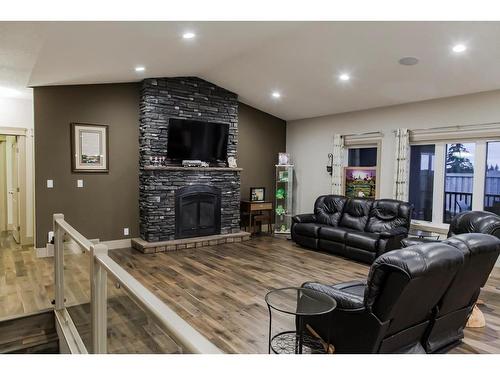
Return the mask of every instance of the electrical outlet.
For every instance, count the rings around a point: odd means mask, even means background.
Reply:
[[[52,179],[48,179],[47,182],[47,188],[53,188],[54,184],[53,180]]]
[[[79,188],[83,188],[84,186],[83,180],[82,179],[78,179],[77,182],[77,187]]]
[[[129,228],[124,228],[123,231],[124,235],[127,236],[129,235]]]

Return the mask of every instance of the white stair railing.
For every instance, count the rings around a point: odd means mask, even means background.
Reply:
[[[92,348],[92,353],[107,353],[107,279],[109,275],[118,281],[121,287],[125,289],[134,302],[144,310],[146,314],[158,324],[166,334],[180,346],[183,353],[218,354],[222,353],[219,349],[204,337],[124,269],[109,257],[107,245],[99,244],[93,244],[65,221],[63,214],[53,214],[55,277],[55,309],[66,322],[72,318],[66,310],[64,292],[64,236],[66,235],[79,245],[82,250],[90,255],[91,324]],[[71,335],[79,334],[72,321],[68,326],[73,327]],[[79,336],[71,340],[81,343],[83,342]]]

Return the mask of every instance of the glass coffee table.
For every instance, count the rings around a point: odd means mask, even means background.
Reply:
[[[420,239],[424,239],[439,240],[440,235],[436,233],[428,231],[416,229],[410,229],[408,233],[409,237],[410,236],[416,237]]]
[[[328,295],[322,292],[304,288],[287,287],[273,290],[267,293],[265,297],[269,312],[269,334],[268,353],[284,354],[321,353],[328,353],[334,351],[328,340],[325,342],[310,326],[304,327],[304,318],[310,316],[317,316],[329,313],[335,309],[337,305],[336,301]],[[272,336],[272,319],[273,311],[295,316],[296,318],[296,330],[280,332]],[[330,324],[330,317],[328,317],[328,324]]]

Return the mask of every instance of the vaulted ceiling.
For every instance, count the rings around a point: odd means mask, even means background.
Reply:
[[[500,42],[500,22],[42,22],[0,22],[0,86],[30,94],[24,88],[28,86],[79,84],[138,81],[146,77],[198,76],[239,94],[241,101],[286,120],[296,119],[491,90],[500,89]],[[418,58],[419,64],[411,66],[399,65],[398,59],[409,56]],[[466,44],[467,50],[462,53],[454,53],[451,48],[458,43]],[[183,39],[182,34],[188,30],[196,34],[194,39]],[[343,73],[349,74],[350,81],[339,81],[338,76]],[[145,72],[135,72],[135,66],[145,66]],[[271,94],[276,91],[282,95],[274,99]]]

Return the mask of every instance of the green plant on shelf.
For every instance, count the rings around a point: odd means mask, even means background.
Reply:
[[[277,215],[281,216],[285,214],[286,212],[285,208],[281,205],[278,205],[275,210]]]
[[[285,199],[286,197],[286,190],[282,187],[281,187],[276,190],[276,198],[279,199]]]

